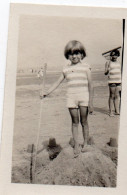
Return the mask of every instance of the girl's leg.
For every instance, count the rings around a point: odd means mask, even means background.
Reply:
[[[118,116],[120,113],[120,92],[119,94],[120,89],[119,86],[117,86],[115,92],[115,102],[114,100],[115,104],[115,112]]]
[[[75,157],[78,156],[79,152],[79,148],[78,137],[78,132],[79,118],[78,109],[76,108],[69,108],[70,116],[71,114],[72,124],[72,134],[74,141],[75,145],[74,143],[74,151]]]
[[[86,150],[85,149],[88,143],[89,133],[88,120],[87,121],[88,113],[88,107],[82,106],[80,106],[80,121],[82,126],[82,130],[84,142],[82,152]]]
[[[114,104],[115,93],[116,87],[114,86],[109,86],[109,94],[110,92],[109,99],[109,113],[110,111],[109,115],[112,116],[113,116],[113,112]]]

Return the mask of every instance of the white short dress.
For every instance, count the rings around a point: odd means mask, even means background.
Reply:
[[[63,68],[63,73],[66,79],[67,83],[67,107],[70,108],[79,108],[79,106],[88,106],[89,102],[89,96],[88,83],[87,72],[90,68],[90,67],[87,63],[83,63],[81,62],[75,65],[68,65]]]
[[[108,79],[108,83],[111,84],[116,83],[114,84],[118,83],[121,83],[122,82],[121,77],[121,64],[118,62],[114,62],[110,61],[109,64],[109,72]]]

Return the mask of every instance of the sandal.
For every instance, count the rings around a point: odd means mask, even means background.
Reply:
[[[120,113],[115,112],[115,115],[120,115]]]
[[[87,145],[84,145],[81,151],[83,153],[91,151],[91,146]]]
[[[81,150],[82,153],[85,153],[87,151],[86,147],[87,149],[87,145],[83,146],[83,148]]]
[[[110,117],[114,117],[114,114],[113,113],[109,113],[109,114]]]
[[[80,152],[79,150],[75,150],[74,148],[74,158],[77,158],[79,156]]]

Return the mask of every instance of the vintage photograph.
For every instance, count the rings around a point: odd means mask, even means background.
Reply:
[[[119,142],[118,141],[120,116],[122,79],[123,56],[124,32],[125,20],[119,19],[113,19],[76,17],[54,16],[28,15],[24,14],[19,16],[17,62],[16,88],[15,97],[15,111],[13,135],[12,165],[11,172],[11,183],[25,183],[76,186],[117,187],[117,177],[118,153]]]

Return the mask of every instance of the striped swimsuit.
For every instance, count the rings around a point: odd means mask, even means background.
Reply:
[[[63,73],[66,79],[67,83],[67,107],[74,107],[78,108],[78,106],[88,106],[89,100],[89,94],[88,85],[87,72],[89,69],[89,65],[84,63],[80,63],[82,62],[79,63],[75,65],[68,65],[63,69]]]
[[[110,61],[109,67],[110,69],[109,70],[108,83],[111,84],[115,83],[118,84],[116,83],[121,83],[121,67],[120,63],[116,62],[114,62]]]

